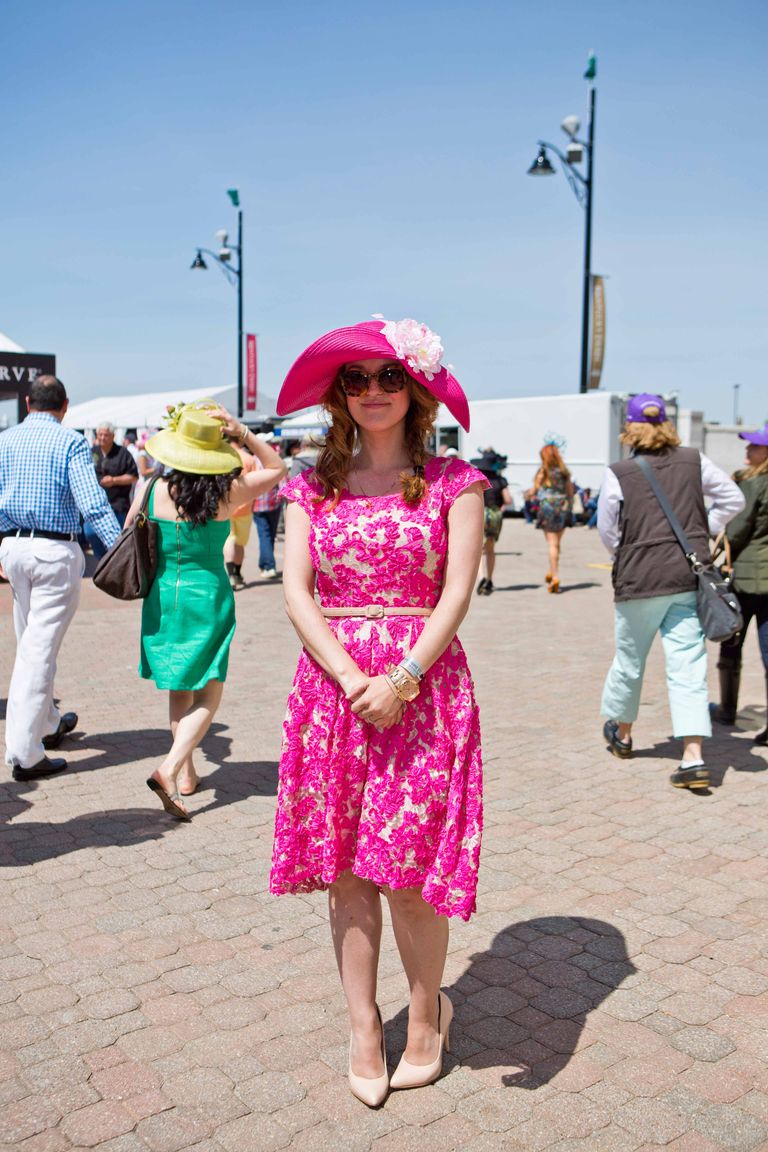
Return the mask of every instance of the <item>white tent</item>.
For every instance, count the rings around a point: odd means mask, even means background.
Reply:
[[[19,353],[24,353],[25,349],[11,340],[2,333],[0,333],[0,351],[4,352]]]
[[[309,435],[313,433],[326,432],[330,423],[327,413],[321,408],[307,409],[281,421],[279,427],[275,427],[275,434],[289,438],[300,438],[305,435]]]
[[[94,430],[103,420],[112,423],[118,430],[153,428],[160,427],[170,405],[207,399],[214,400],[233,413],[236,409],[238,390],[234,386],[226,388],[198,389],[181,389],[150,393],[99,397],[79,404],[70,405],[63,422],[66,426],[82,430]],[[258,412],[244,412],[244,418],[254,422],[267,419],[274,411],[275,401],[270,397],[262,395]]]

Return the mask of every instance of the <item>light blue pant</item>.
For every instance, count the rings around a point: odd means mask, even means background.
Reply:
[[[706,642],[696,610],[696,592],[690,592],[625,601],[615,605],[615,631],[616,653],[604,685],[601,708],[602,715],[624,723],[631,724],[637,719],[646,660],[656,633],[660,631],[665,657],[667,688],[674,736],[711,736],[711,725],[708,706]]]

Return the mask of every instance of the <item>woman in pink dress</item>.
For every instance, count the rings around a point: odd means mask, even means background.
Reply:
[[[277,406],[280,415],[323,401],[333,423],[315,468],[290,481],[281,491],[287,502],[284,583],[287,612],[303,644],[285,720],[270,888],[274,894],[328,889],[331,931],[351,1023],[349,1079],[352,1092],[371,1107],[381,1103],[390,1089],[428,1084],[440,1075],[453,1007],[441,988],[451,916],[467,919],[474,910],[482,820],[482,775],[479,717],[467,662],[456,632],[470,602],[482,545],[484,476],[460,459],[429,457],[426,446],[441,400],[468,429],[468,405],[457,379],[442,365],[439,338],[413,320],[386,323],[379,319],[326,333],[300,356],[285,380]],[[390,1083],[376,989],[382,919],[381,893],[388,899],[396,941],[411,990],[407,1047]]]

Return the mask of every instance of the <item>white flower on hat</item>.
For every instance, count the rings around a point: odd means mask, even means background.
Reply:
[[[382,334],[392,347],[398,359],[404,360],[414,370],[425,376],[429,382],[441,371],[444,350],[439,337],[426,326],[412,319],[404,319],[399,321],[386,321],[382,329]],[[383,319],[383,316],[377,315],[374,319]]]

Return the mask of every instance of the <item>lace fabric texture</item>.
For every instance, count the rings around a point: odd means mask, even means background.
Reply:
[[[482,771],[479,714],[464,650],[456,636],[423,680],[419,697],[407,706],[401,723],[381,733],[353,714],[340,688],[304,650],[300,657],[285,717],[270,888],[275,894],[323,889],[347,869],[374,883],[399,888],[418,886],[438,913],[468,919],[474,910],[482,825]],[[299,503],[310,516],[310,546],[320,602],[325,607],[380,605],[434,607],[440,594],[448,543],[447,516],[452,503],[471,483],[487,484],[482,474],[458,459],[433,459],[426,465],[427,494],[417,507],[408,507],[398,494],[370,499],[344,493],[335,510],[327,502],[317,503],[312,472],[297,477],[281,491],[286,498]],[[382,673],[408,653],[427,621],[423,617],[329,618],[328,624],[361,669],[370,674]]]

